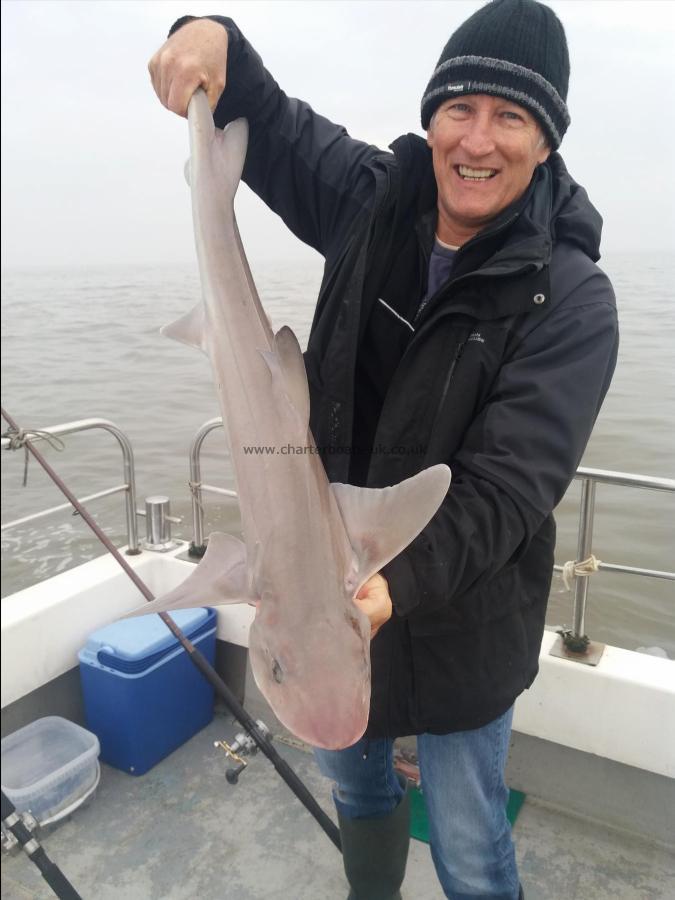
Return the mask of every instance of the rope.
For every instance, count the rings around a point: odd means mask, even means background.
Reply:
[[[18,450],[23,448],[24,452],[24,466],[22,484],[23,488],[27,486],[28,466],[30,455],[28,449],[28,443],[32,440],[44,439],[55,451],[62,452],[65,448],[65,444],[61,439],[47,431],[36,429],[28,429],[14,428],[10,426],[9,430],[0,436],[9,440],[7,450]]]
[[[566,562],[562,568],[562,575],[563,581],[567,590],[571,590],[573,578],[582,577],[587,577],[599,571],[602,562],[592,554],[587,559],[578,562],[573,560]]]
[[[203,513],[204,511],[203,501],[200,497],[200,490],[202,482],[201,481],[197,482],[188,479],[188,486],[194,500],[198,507]]]

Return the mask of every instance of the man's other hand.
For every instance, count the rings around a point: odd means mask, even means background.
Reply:
[[[354,602],[369,619],[371,626],[371,640],[375,637],[381,626],[391,618],[392,612],[392,604],[387,581],[381,574],[377,573],[367,580],[357,593]]]
[[[163,105],[168,109],[181,116],[186,116],[189,102],[197,88],[202,87],[206,92],[211,110],[215,108],[225,86],[228,42],[228,31],[219,23],[206,19],[200,19],[188,23],[177,30],[152,57],[148,65],[154,90]]]

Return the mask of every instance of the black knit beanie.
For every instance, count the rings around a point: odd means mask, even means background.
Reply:
[[[558,147],[570,122],[566,101],[570,69],[567,44],[562,24],[550,8],[533,0],[492,0],[469,18],[452,34],[443,51],[422,99],[421,110],[422,127],[427,130],[434,111],[450,97],[471,94],[485,94],[504,97],[528,109],[540,123],[553,149]]]

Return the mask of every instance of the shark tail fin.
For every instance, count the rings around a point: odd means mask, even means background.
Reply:
[[[191,155],[189,168],[190,183],[193,188],[196,173],[207,156],[218,178],[218,189],[226,196],[233,199],[240,181],[245,161],[248,141],[248,121],[243,118],[232,121],[223,130],[215,128],[206,93],[200,88],[193,95],[188,106],[188,115]]]
[[[381,489],[364,488],[338,483],[331,485],[343,518],[347,533],[357,558],[357,571],[353,578],[354,593],[368,579],[396,556],[423,530],[440,506],[448,491],[451,475],[448,467],[442,464],[431,467],[396,485]]]
[[[248,140],[248,123],[246,119],[241,118],[229,123],[223,130],[215,129],[211,152],[213,164],[220,180],[220,186],[226,196],[234,198],[240,182],[246,157]]]
[[[221,605],[233,603],[252,603],[257,601],[250,586],[246,548],[242,541],[228,534],[215,532],[210,535],[206,552],[202,560],[186,579],[175,589],[133,611],[126,617],[132,617],[176,609]]]

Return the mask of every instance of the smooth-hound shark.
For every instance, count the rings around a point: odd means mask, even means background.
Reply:
[[[241,242],[234,214],[234,200],[247,151],[248,125],[242,118],[216,130],[204,91],[195,92],[188,110],[191,155],[188,170],[203,299],[189,314],[162,329],[164,334],[202,350],[210,358],[223,420],[227,430],[240,504],[244,541],[223,533],[211,533],[205,556],[192,574],[176,589],[138,610],[136,614],[194,606],[243,602],[256,603],[257,611],[250,633],[250,659],[256,682],[281,722],[297,736],[315,746],[333,749],[350,746],[363,735],[368,721],[370,690],[370,622],[353,601],[362,584],[406,547],[428,523],[449,490],[450,470],[438,464],[395,486],[377,490],[329,483],[309,429],[310,399],[303,357],[295,334],[286,326],[274,334],[259,299]],[[283,453],[289,446],[306,452]],[[249,448],[269,448],[259,455]]]

